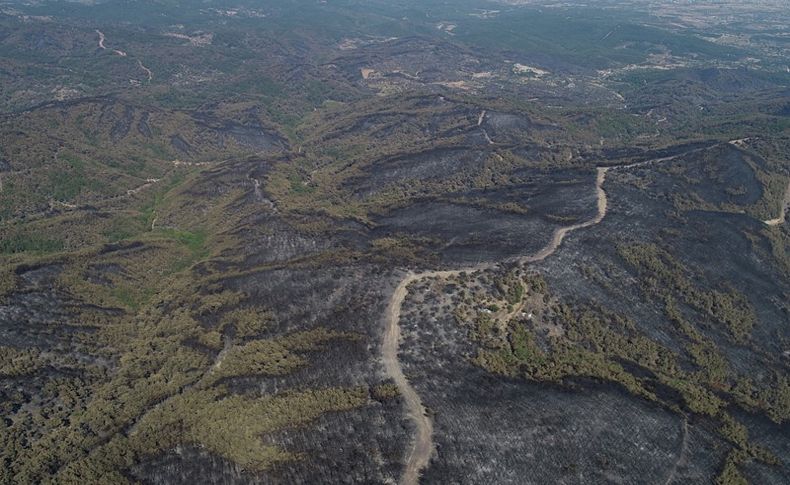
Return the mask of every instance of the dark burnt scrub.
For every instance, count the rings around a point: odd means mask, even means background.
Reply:
[[[438,278],[465,278],[467,272],[483,271],[495,267],[496,263],[480,262],[475,265],[456,270],[446,270],[426,271],[418,274],[408,273],[396,288],[390,300],[385,317],[386,325],[382,348],[382,355],[387,373],[391,376],[403,397],[408,414],[414,423],[416,428],[412,445],[407,451],[405,467],[400,482],[406,485],[416,484],[435,452],[436,446],[433,440],[433,422],[418,393],[405,376],[398,358],[401,330],[400,323],[404,301],[408,295],[409,287],[427,280]],[[603,188],[607,168],[597,168],[594,189],[597,210],[595,215],[586,221],[555,229],[546,244],[539,250],[527,255],[522,255],[509,259],[524,263],[540,261],[552,255],[560,245],[567,234],[599,223],[606,214],[606,194]],[[492,305],[488,310],[490,312],[498,308]]]
[[[788,386],[781,378],[782,346],[769,336],[783,332],[776,324],[783,319],[781,295],[788,291],[776,267],[746,263],[755,255],[765,257],[771,246],[748,241],[743,232],[760,231],[760,222],[745,215],[696,210],[683,213],[682,221],[673,212],[665,190],[683,190],[671,165],[709,164],[709,152],[695,151],[681,158],[608,171],[607,187],[611,205],[601,223],[574,234],[554,255],[527,266],[539,274],[525,276],[526,284],[543,276],[562,313],[571,308],[592,308],[571,317],[516,309],[508,328],[527,328],[527,334],[497,328],[504,304],[475,300],[475,287],[498,293],[494,282],[502,272],[481,266],[479,272],[438,274],[414,284],[403,303],[401,314],[401,362],[432,421],[436,451],[423,476],[428,483],[441,481],[521,483],[526,474],[540,481],[554,478],[639,481],[644,468],[667,483],[679,480],[710,481],[731,472],[731,462],[747,477],[786,477],[782,462],[781,391],[757,409],[743,398],[735,383],[747,379],[770,396],[773,385]],[[624,261],[625,248],[647,243],[660,244],[669,264],[677,268],[685,296],[668,296],[682,304],[683,317],[667,317],[667,301],[658,291],[651,296],[617,282],[638,281],[630,262]],[[617,348],[617,338],[586,344],[587,364],[574,363],[563,339],[575,339],[571,322],[600,313],[605,331],[626,332],[628,344]],[[686,373],[701,368],[701,374],[667,378],[667,370],[636,365],[626,348],[644,345],[662,347]],[[710,387],[724,407],[719,411],[695,400],[685,385]],[[513,357],[508,351],[500,362],[485,356],[515,347],[525,334],[540,344]],[[736,299],[737,322],[699,298]],[[555,377],[534,360],[531,351],[557,360],[553,366],[572,366]],[[730,425],[722,427],[720,420],[739,423],[758,447],[734,440]],[[478,305],[479,327],[470,326],[458,310],[465,302]],[[743,174],[733,179],[719,177],[720,188],[712,187],[712,193],[726,193],[726,184],[743,183]],[[734,324],[753,318],[757,319],[745,338]],[[589,366],[600,356],[607,362],[604,373]],[[471,366],[469,360],[507,378],[495,377]],[[759,428],[746,414],[775,416],[761,419]],[[718,375],[732,383],[722,390]],[[706,238],[695,237],[699,228],[705,228]],[[513,378],[522,375],[529,379],[530,385]],[[755,459],[737,458],[752,452]],[[498,456],[479,466],[484,457]],[[613,318],[626,318],[615,326]],[[634,179],[650,179],[647,185]],[[489,354],[480,354],[480,344]]]
[[[0,484],[37,483],[187,484],[443,483],[790,483],[788,347],[789,234],[781,211],[789,174],[787,10],[777,2],[667,3],[656,17],[654,2],[609,2],[607,10],[565,4],[560,11],[520,3],[484,10],[473,2],[297,2],[281,0],[216,9],[204,2],[107,2],[94,5],[19,1],[0,15],[0,470]]]
[[[439,200],[426,199],[376,218],[373,233],[376,237],[404,235],[435,242],[432,249],[440,255],[440,261],[450,267],[485,262],[499,261],[537,252],[548,243],[553,230],[595,217],[596,207],[595,191],[591,189],[595,181],[595,173],[591,171],[576,171],[569,173],[550,173],[540,170],[523,169],[515,174],[516,179],[526,182],[505,187],[488,189],[475,189],[454,192]]]
[[[366,198],[384,190],[391,185],[401,183],[407,183],[411,180],[427,181],[444,179],[465,171],[470,171],[478,168],[491,153],[487,150],[471,150],[463,148],[449,148],[433,150],[423,153],[383,160],[374,164],[366,169],[364,174],[346,182],[346,186],[354,192],[357,197]]]
[[[440,296],[440,288],[427,282],[415,288],[403,304],[403,366],[434,420],[437,455],[425,473],[426,482],[439,482],[449,475],[462,482],[491,481],[519,484],[528,475],[538,481],[555,479],[643,481],[645,468],[662,481],[709,481],[724,473],[741,446],[718,421],[735,419],[748,429],[748,438],[769,452],[757,451],[758,458],[734,462],[744,476],[772,481],[787,477],[780,406],[770,395],[773,385],[788,386],[782,379],[782,348],[772,337],[784,331],[776,324],[784,319],[780,296],[788,290],[775,265],[753,263],[755,256],[766,257],[767,246],[750,242],[742,233],[758,231],[761,223],[743,215],[704,211],[688,211],[679,225],[663,191],[678,186],[672,182],[656,183],[664,171],[646,166],[608,172],[607,187],[610,204],[604,221],[570,237],[555,255],[529,266],[546,279],[553,298],[573,307],[606,308],[626,318],[625,335],[642,335],[676,357],[690,384],[711,387],[728,411],[704,410],[678,382],[618,361],[637,340],[620,349],[602,341],[586,348],[588,363],[598,354],[625,373],[620,377],[602,377],[596,369],[581,370],[581,374],[599,377],[581,383],[566,376],[558,389],[551,374],[534,374],[533,368],[486,360],[482,365],[509,376],[501,379],[479,372],[464,361],[475,359],[479,330],[460,324],[455,310],[465,298],[450,290],[451,300]],[[669,319],[660,292],[647,297],[636,275],[617,248],[655,242],[683,263],[679,267],[697,290],[725,292],[735,284],[757,314],[747,345],[728,329],[723,313],[709,314],[694,300],[683,303],[684,323]],[[571,328],[556,314],[544,322],[531,314],[515,319],[514,328],[526,328],[539,345],[520,354],[525,366],[543,365],[529,356],[561,352],[563,340],[595,333],[569,334]],[[758,404],[744,401],[734,383],[747,378],[770,397]],[[484,467],[470,465],[469,456],[498,456]],[[707,344],[707,356],[721,355],[726,370],[696,352]],[[484,287],[492,286],[497,272],[483,272]],[[647,191],[633,180],[638,177],[654,180]],[[506,335],[503,348],[515,348],[515,334]],[[696,237],[701,226],[710,237]],[[611,322],[614,316],[607,313],[601,322]],[[527,284],[539,276],[526,274]],[[525,375],[531,383],[512,378]],[[469,283],[456,286],[469,292]],[[722,389],[719,379],[731,383]],[[711,377],[722,371],[726,377]]]
[[[245,125],[228,123],[218,130],[221,134],[233,140],[240,145],[252,148],[258,151],[276,151],[281,150],[287,147],[286,140],[273,131],[264,129],[261,125]]]

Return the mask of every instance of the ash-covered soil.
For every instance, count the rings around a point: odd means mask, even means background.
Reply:
[[[404,336],[400,351],[405,373],[417,390],[434,422],[436,453],[424,475],[424,483],[543,483],[556,481],[564,483],[600,482],[635,483],[664,483],[671,475],[676,483],[706,483],[715,478],[718,466],[726,451],[706,422],[684,424],[687,418],[630,395],[615,386],[588,381],[571,382],[558,386],[497,377],[469,363],[475,349],[468,329],[460,326],[452,313],[452,288],[425,283],[414,288],[405,302],[401,323]]]
[[[721,483],[788,483],[790,396],[790,234],[784,217],[790,168],[786,14],[775,2],[712,8],[699,3],[541,6],[519,1],[482,9],[478,2],[301,2],[270,0],[261,5],[213,5],[203,2],[107,2],[94,5],[15,1],[0,17],[0,141],[0,485],[22,483],[301,483]]]
[[[259,271],[224,281],[225,289],[244,290],[250,303],[267,308],[276,316],[266,331],[266,337],[271,338],[318,327],[339,332],[353,334],[353,338],[328,341],[309,354],[309,364],[293,372],[280,376],[245,375],[223,379],[221,383],[234,395],[266,396],[303,390],[336,387],[374,387],[388,382],[379,362],[379,341],[382,331],[381,316],[395,280],[383,267],[364,265],[347,266]],[[399,475],[404,452],[409,443],[411,431],[398,398],[380,398],[371,394],[369,406],[349,412],[325,414],[308,426],[292,426],[260,437],[265,444],[278,446],[302,458],[280,464],[265,473],[250,473],[227,460],[195,447],[183,446],[134,466],[133,476],[148,483],[193,483],[206,477],[227,483],[386,483],[396,480]]]
[[[283,446],[300,454],[304,459],[282,465],[265,474],[250,474],[234,463],[193,446],[182,446],[135,466],[132,473],[135,478],[151,484],[187,484],[201,482],[239,484],[266,484],[289,483],[299,484],[330,483],[392,483],[400,475],[403,450],[409,445],[407,424],[404,418],[395,429],[392,421],[402,414],[399,400],[389,400],[358,412],[324,415],[308,427],[291,428],[262,437],[265,443]]]
[[[595,177],[594,171],[574,170],[551,172],[533,169],[521,169],[512,174],[513,185],[488,189],[475,189],[455,191],[439,200],[426,199],[402,208],[395,209],[374,219],[376,226],[372,233],[378,236],[404,236],[428,241],[442,264],[453,267],[485,262],[494,262],[534,253],[547,244],[554,230],[560,227],[592,218],[596,211],[594,187]]]
[[[363,389],[365,404],[259,434],[260,443],[289,452],[294,458],[254,471],[191,441],[142,454],[122,472],[131,479],[160,484],[205,480],[232,483],[392,483],[400,478],[416,429],[383,366],[381,346],[386,309],[403,273],[397,268],[454,269],[501,261],[501,265],[449,283],[430,277],[411,286],[402,308],[400,358],[404,373],[433,420],[435,453],[422,473],[424,483],[544,483],[549,482],[706,483],[718,476],[735,445],[720,434],[718,418],[691,410],[680,393],[640,364],[618,355],[601,354],[656,394],[655,400],[633,393],[622,383],[583,373],[545,381],[523,374],[526,364],[507,375],[480,365],[481,330],[463,322],[457,311],[465,306],[498,322],[488,330],[507,346],[513,343],[507,325],[523,326],[533,333],[537,347],[547,352],[570,331],[556,306],[601,308],[634,324],[631,336],[643,336],[676,354],[680,369],[696,373],[702,364],[690,353],[689,338],[665,314],[665,303],[639,286],[648,279],[624,259],[626,248],[657,245],[675,260],[690,289],[742,293],[757,318],[744,341],[733,338],[732,331],[689,303],[681,307],[682,316],[722,355],[731,378],[747,377],[759,388],[769,388],[787,367],[788,284],[773,261],[773,245],[764,225],[747,212],[763,195],[757,176],[762,160],[733,146],[720,144],[704,150],[705,145],[616,155],[632,163],[679,155],[673,159],[608,169],[603,187],[609,200],[602,222],[570,232],[555,253],[525,268],[525,282],[540,276],[546,280],[545,296],[497,307],[475,295],[493,291],[514,260],[544,249],[557,229],[592,220],[597,216],[596,171],[591,168],[546,169],[531,161],[499,175],[498,183],[453,187],[378,211],[364,222],[318,213],[287,213],[264,183],[289,159],[252,157],[207,168],[182,192],[189,197],[158,213],[156,224],[167,232],[189,217],[205,218],[221,202],[240,217],[221,234],[241,240],[194,267],[195,274],[207,278],[190,310],[196,315],[197,329],[180,344],[202,356],[213,370],[221,368],[223,354],[260,340],[271,341],[318,329],[336,335],[298,354],[302,364],[282,372],[235,371],[216,380],[227,398],[263,399],[325,389]],[[90,305],[55,285],[67,267],[54,263],[17,269],[19,287],[0,305],[0,328],[7,345],[46,354],[49,363],[24,378],[3,378],[7,427],[18,427],[35,413],[58,409],[59,395],[37,391],[53,378],[74,385],[100,382],[124,365],[91,339],[99,324],[81,325],[74,310],[89,311],[107,323],[125,312],[112,306]],[[440,180],[445,173],[477,178],[494,152],[477,148],[456,148],[378,160],[366,168],[373,175],[347,179],[345,188],[369,197],[415,178]],[[774,465],[750,458],[740,464],[742,472],[756,482],[781,483],[787,479],[787,430],[750,405],[729,401],[725,409],[746,427],[749,436],[781,461]],[[108,244],[85,264],[80,277],[101,291],[116,292],[139,276],[132,262],[158,257],[165,243],[157,241]],[[268,315],[265,325],[254,331],[222,324],[225,313],[254,308]],[[241,296],[218,312],[200,309],[200,302],[225,293]],[[539,158],[545,151],[524,146],[513,151],[524,159]],[[171,398],[159,397],[140,410],[143,417]],[[200,340],[199,334],[219,328],[218,341]],[[394,241],[404,245],[382,250],[379,241]],[[187,383],[174,396],[200,386]]]
[[[433,419],[436,452],[424,476],[425,483],[569,483],[592,482],[643,483],[708,483],[715,480],[732,445],[718,433],[719,423],[689,411],[677,395],[657,385],[661,405],[633,395],[618,386],[595,379],[568,379],[558,385],[494,376],[472,364],[477,352],[475,329],[460,324],[454,310],[476,288],[491,286],[500,269],[472,274],[473,284],[430,279],[414,284],[404,303],[401,324],[403,335],[400,354],[406,373]],[[688,339],[664,313],[663,302],[640,289],[639,276],[626,262],[618,248],[657,243],[679,261],[692,284],[711,291],[737,288],[755,310],[756,320],[747,342],[735,341],[715,318],[687,306],[682,309],[691,324],[720,351],[732,375],[747,377],[771,389],[774,377],[787,372],[788,312],[786,301],[790,288],[776,265],[770,263],[771,246],[763,231],[765,226],[751,216],[712,209],[677,212],[674,196],[687,194],[690,184],[706,191],[699,198],[710,202],[749,205],[761,195],[744,154],[728,145],[663,162],[608,171],[605,186],[608,198],[607,214],[600,224],[571,233],[553,255],[526,268],[545,278],[552,297],[569,305],[602,307],[635,323],[637,332],[678,354],[680,366],[694,371],[701,364],[688,354]],[[750,460],[743,471],[754,483],[782,483],[790,478],[787,460],[787,429],[757,412],[730,405],[751,436],[780,460],[775,466]],[[624,366],[640,379],[654,379],[638,366]],[[553,322],[544,331],[564,331]],[[733,185],[747,189],[733,196]],[[492,314],[483,303],[477,310]],[[705,175],[705,182],[688,182]]]

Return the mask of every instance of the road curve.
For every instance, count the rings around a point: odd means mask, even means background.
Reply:
[[[787,208],[790,207],[790,181],[788,181],[788,184],[785,190],[785,194],[783,200],[781,204],[779,216],[776,218],[763,221],[763,223],[769,226],[775,226],[784,224],[786,218]]]
[[[419,396],[404,375],[398,356],[400,333],[399,321],[403,302],[408,292],[408,287],[411,283],[427,278],[445,278],[457,275],[463,272],[472,272],[493,267],[497,263],[484,263],[473,266],[455,270],[430,271],[419,273],[409,272],[400,282],[390,298],[385,317],[385,328],[382,346],[382,357],[386,373],[392,378],[403,397],[408,415],[415,424],[416,431],[400,481],[400,485],[417,485],[421,472],[427,465],[434,451],[433,434],[433,424],[425,409]],[[561,244],[565,236],[575,230],[595,225],[604,218],[607,208],[607,197],[603,187],[608,167],[598,167],[596,179],[597,211],[596,215],[587,221],[556,229],[547,245],[535,254],[512,258],[508,261],[530,263],[542,260],[554,253]]]
[[[105,41],[105,34],[98,30],[98,29],[94,31],[97,33],[99,37],[98,42],[98,47],[102,49],[102,50],[106,50]]]

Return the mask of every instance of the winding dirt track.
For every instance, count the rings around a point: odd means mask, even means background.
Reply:
[[[790,204],[790,181],[789,181],[785,191],[785,195],[780,209],[779,217],[772,219],[763,221],[765,225],[774,226],[785,224],[787,209]]]
[[[105,34],[98,30],[95,30],[99,37],[98,42],[98,47],[104,50],[106,50],[105,41]]]
[[[445,278],[457,275],[463,272],[472,272],[493,267],[497,263],[483,263],[471,267],[454,270],[430,271],[419,273],[409,272],[401,281],[394,291],[386,312],[386,325],[382,347],[383,362],[387,373],[394,381],[404,399],[408,414],[416,426],[416,433],[400,481],[401,485],[414,485],[418,483],[420,473],[428,463],[434,450],[432,420],[427,414],[418,394],[405,377],[397,357],[400,337],[400,328],[399,323],[402,304],[408,292],[408,287],[411,283],[427,278]],[[604,218],[607,208],[607,198],[603,186],[608,167],[598,167],[596,181],[597,205],[597,213],[593,218],[581,223],[556,229],[547,245],[535,254],[514,258],[510,261],[529,263],[540,261],[553,254],[561,244],[565,236],[575,230],[595,225]]]
[[[153,78],[153,72],[147,67],[146,67],[138,58],[137,63],[140,69],[141,69],[146,73],[148,81],[151,82]]]
[[[409,272],[401,281],[393,293],[385,315],[386,323],[382,346],[382,357],[386,372],[394,381],[404,399],[408,414],[416,426],[416,433],[400,481],[401,485],[414,485],[418,483],[420,473],[428,463],[434,450],[433,437],[433,424],[425,409],[419,396],[404,375],[397,356],[400,336],[400,328],[399,323],[402,304],[408,292],[408,284],[427,278],[445,278],[465,272],[471,272],[492,268],[498,263],[490,262],[454,270],[430,271],[419,273]],[[558,249],[566,235],[576,230],[596,225],[603,220],[607,211],[607,195],[603,188],[607,172],[616,169],[625,169],[655,164],[673,160],[683,156],[706,150],[712,147],[702,147],[675,155],[642,161],[626,165],[609,166],[598,166],[595,186],[597,198],[597,214],[587,221],[556,229],[547,245],[537,253],[508,259],[502,262],[531,263],[540,261],[551,255]]]
[[[107,50],[108,49],[105,44],[106,40],[106,37],[104,33],[97,29],[94,31],[99,35],[98,42],[98,47],[103,50]],[[149,83],[153,78],[153,72],[147,67],[142,63],[140,59],[136,59],[137,63],[140,69],[145,72]],[[127,52],[116,49],[113,49],[112,52],[119,56],[123,57],[127,57]]]

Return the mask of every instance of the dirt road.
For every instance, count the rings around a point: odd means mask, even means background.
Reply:
[[[103,50],[108,50],[105,44],[106,38],[105,34],[99,30],[95,30],[99,37],[98,42],[98,47]],[[113,53],[122,57],[126,57],[127,56],[126,52],[116,49],[112,49]]]
[[[597,209],[597,213],[593,218],[583,222],[564,227],[559,228],[555,230],[549,243],[542,249],[533,255],[525,256],[519,259],[520,262],[528,263],[540,261],[553,254],[560,245],[566,235],[578,229],[585,228],[599,223],[605,217],[607,209],[607,196],[603,189],[603,185],[608,168],[606,167],[598,167],[596,181]]]
[[[98,47],[103,50],[107,50],[108,49],[105,44],[106,40],[106,35],[98,29],[94,31],[99,35],[98,42]],[[146,73],[147,78],[149,82],[153,80],[153,72],[142,63],[141,60],[137,59],[137,63],[140,69]],[[119,56],[123,57],[127,57],[127,52],[116,49],[113,49],[112,52]]]
[[[416,426],[416,433],[406,461],[406,466],[401,479],[401,484],[416,484],[421,470],[426,466],[433,451],[433,428],[431,419],[426,415],[424,407],[419,396],[405,377],[397,357],[400,335],[400,328],[399,323],[401,306],[407,293],[407,286],[423,276],[410,273],[399,283],[390,300],[386,315],[387,323],[385,330],[382,348],[383,360],[386,372],[394,381],[404,399],[409,416]]]
[[[419,396],[404,375],[397,355],[399,346],[400,332],[399,322],[402,304],[408,292],[408,287],[411,283],[427,278],[445,278],[465,272],[472,272],[494,267],[497,263],[483,263],[478,265],[455,270],[431,271],[416,274],[411,272],[404,277],[394,291],[387,309],[382,351],[383,362],[387,373],[394,381],[404,399],[408,414],[416,425],[416,433],[400,481],[401,485],[417,485],[422,469],[427,465],[434,450],[432,421],[426,412]],[[711,148],[702,147],[672,156],[647,160],[626,165],[606,167],[597,167],[596,180],[597,214],[587,221],[556,229],[547,245],[536,253],[508,259],[502,262],[531,263],[540,261],[553,254],[560,246],[565,237],[573,231],[595,225],[602,221],[606,214],[608,201],[603,187],[607,173],[612,170],[625,169],[661,163]],[[781,219],[785,218],[783,211]]]
[[[789,180],[785,191],[785,195],[781,207],[779,217],[763,221],[765,225],[774,226],[784,224],[786,218],[786,214],[788,206],[790,206],[790,182]]]
[[[140,69],[142,69],[146,74],[148,82],[152,81],[153,77],[153,72],[148,68],[147,68],[138,58],[137,63]]]
[[[404,399],[408,415],[416,425],[416,432],[400,481],[401,485],[414,485],[418,483],[420,473],[428,463],[434,451],[432,420],[427,414],[419,396],[404,375],[397,355],[400,337],[400,328],[399,323],[402,304],[408,292],[408,287],[411,283],[427,278],[445,278],[458,275],[462,272],[472,272],[494,267],[496,263],[484,263],[470,267],[454,270],[432,271],[417,273],[409,272],[400,282],[393,293],[385,315],[386,323],[382,348],[383,362],[387,373],[394,381]],[[607,208],[607,198],[603,186],[608,167],[598,167],[596,180],[597,212],[593,218],[584,222],[556,229],[547,245],[535,254],[515,258],[514,261],[527,263],[540,261],[553,254],[561,244],[565,236],[575,230],[595,225],[604,218]]]
[[[95,30],[99,37],[98,42],[98,47],[104,50],[106,50],[105,41],[105,34],[98,30]]]

